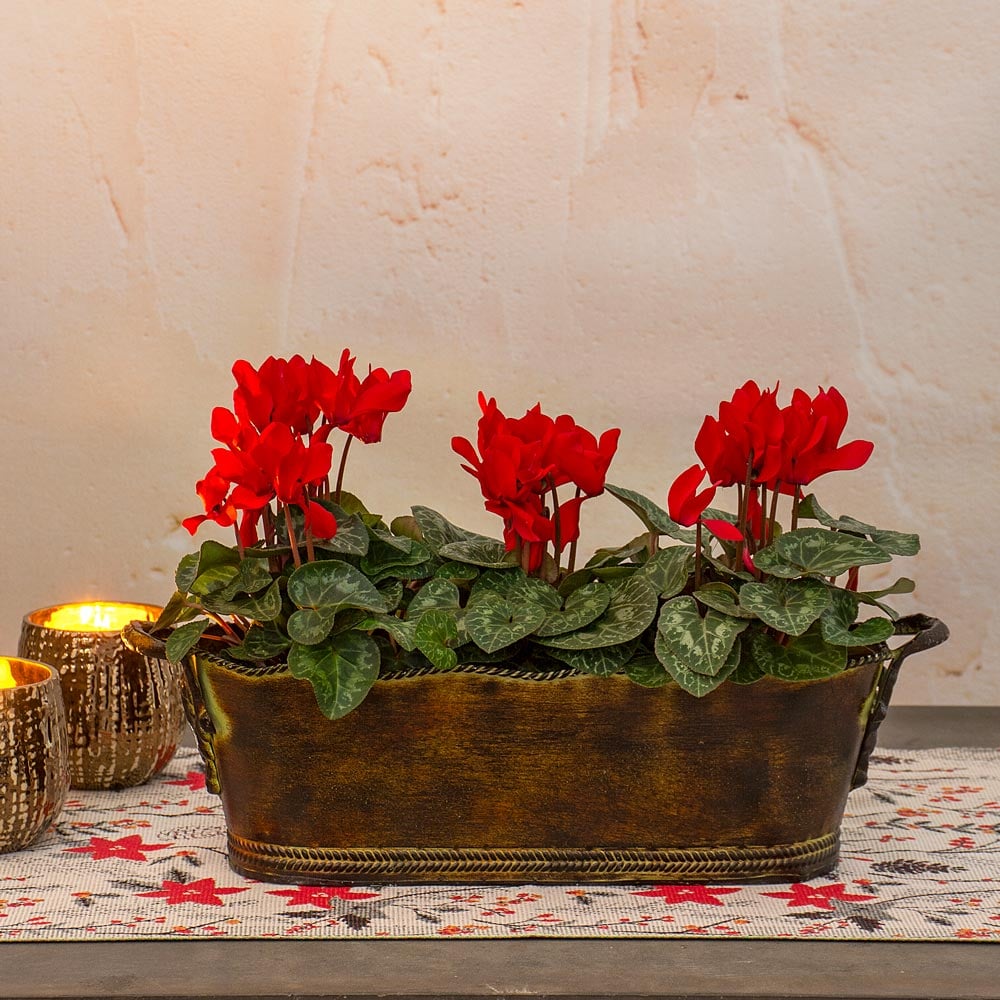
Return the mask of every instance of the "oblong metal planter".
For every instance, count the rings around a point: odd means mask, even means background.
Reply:
[[[382,677],[358,710],[332,723],[319,713],[311,686],[281,668],[255,669],[200,655],[188,663],[188,708],[208,770],[209,788],[223,796],[231,866],[243,875],[266,881],[339,884],[389,882],[509,883],[806,879],[829,871],[837,861],[839,831],[848,792],[865,781],[866,764],[904,655],[941,642],[948,632],[937,620],[915,616],[899,621],[899,630],[917,636],[900,650],[877,649],[836,677],[796,684],[765,678],[750,686],[726,684],[699,700],[674,685],[644,689],[623,676],[603,678],[566,671],[530,676],[496,666]]]

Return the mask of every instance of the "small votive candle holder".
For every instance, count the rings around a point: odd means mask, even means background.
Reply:
[[[69,789],[68,744],[64,707],[58,675],[49,666],[23,659],[0,658],[0,854],[25,848],[49,827],[59,814]]]
[[[119,633],[131,620],[154,621],[160,609],[152,605],[114,602],[80,603],[53,606],[33,611],[24,617],[18,655],[51,665],[59,674],[66,711],[71,788],[106,790],[140,785],[164,767],[175,752],[185,720],[181,696],[182,667],[126,648]]]

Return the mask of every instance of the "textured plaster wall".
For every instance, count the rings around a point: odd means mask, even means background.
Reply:
[[[878,448],[868,468],[817,484],[828,508],[923,535],[924,553],[900,567],[920,585],[901,607],[933,611],[953,626],[949,645],[909,662],[899,689],[900,702],[1000,703],[997,516],[998,322],[1000,7],[992,0],[772,0],[294,0],[1,0],[0,14],[0,457],[5,545],[0,588],[0,648],[12,651],[23,611],[61,599],[103,596],[165,600],[176,559],[192,545],[178,521],[198,508],[192,485],[209,464],[208,412],[229,397],[231,360],[299,351],[332,360],[349,344],[365,362],[412,369],[415,389],[405,417],[390,419],[382,446],[352,453],[351,485],[387,514],[421,501],[481,530],[494,527],[449,448],[450,435],[473,430],[479,387],[515,413],[538,399],[598,430],[616,424],[625,430],[611,477],[662,499],[670,479],[693,459],[690,445],[702,415],[747,377],[793,385],[837,384],[852,404],[851,436],[872,436]],[[594,546],[632,535],[633,523],[610,497],[589,504],[583,531]]]

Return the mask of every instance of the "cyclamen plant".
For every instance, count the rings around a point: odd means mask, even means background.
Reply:
[[[269,668],[285,663],[293,675],[312,682],[321,711],[335,719],[359,705],[381,673],[455,669],[500,662],[508,672],[622,674],[648,688],[674,682],[699,697],[725,682],[752,683],[767,675],[790,681],[821,678],[844,670],[850,657],[881,656],[897,615],[881,598],[914,589],[905,577],[883,590],[861,591],[859,569],[918,551],[918,538],[827,513],[802,489],[824,473],[860,468],[872,453],[871,441],[839,442],[847,420],[847,405],[836,389],[794,393],[788,406],[778,406],[777,391],[748,382],[703,423],[694,446],[701,462],[679,475],[668,491],[667,511],[639,493],[605,482],[621,434],[615,427],[596,436],[567,415],[549,417],[538,404],[514,419],[481,393],[477,443],[455,436],[451,445],[480,486],[486,508],[503,521],[503,541],[463,529],[424,505],[388,524],[343,489],[344,462],[351,441],[378,442],[387,414],[402,409],[410,390],[410,373],[374,370],[363,381],[353,374],[354,359],[345,350],[337,373],[316,361],[268,359],[259,370],[237,361],[233,409],[213,411],[214,466],[197,486],[206,512],[184,522],[192,532],[207,519],[236,531],[235,547],[207,541],[178,567],[177,591],[158,623],[171,629],[166,647],[172,660],[197,652]],[[606,491],[635,511],[646,530],[622,546],[602,549],[577,568],[581,505]],[[719,488],[736,490],[735,514],[709,507]],[[331,485],[332,434],[346,432],[336,482]],[[860,605],[876,607],[884,615],[857,624]],[[791,529],[783,533],[777,514],[787,503]]]

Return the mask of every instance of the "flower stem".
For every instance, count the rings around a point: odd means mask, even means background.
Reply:
[[[344,445],[338,471],[335,492],[335,502],[339,505],[341,501],[342,488],[347,458],[351,443],[354,439],[353,435],[348,435],[347,439]]]
[[[767,526],[767,535],[766,542],[769,543],[773,541],[774,537],[774,531],[777,514],[777,504],[780,493],[780,481],[776,481],[773,491],[771,501],[771,506]]]
[[[700,517],[697,522],[696,531],[695,573],[695,590],[700,589],[701,585],[702,563],[702,522]]]
[[[301,567],[302,563],[298,548],[298,544],[295,536],[293,522],[290,507],[287,503],[284,507],[285,520],[295,568]]]
[[[753,453],[751,450],[748,460],[745,486],[741,489],[738,483],[738,527],[745,539],[747,535],[747,527],[748,499],[752,481],[753,459]],[[739,570],[742,565],[745,543],[742,539],[737,544],[734,569]]]
[[[796,530],[798,522],[800,501],[802,497],[800,485],[796,485],[793,496],[791,516],[791,531]]]
[[[553,507],[554,537],[554,550],[555,572],[557,579],[559,571],[559,563],[562,547],[562,537],[559,502],[554,481],[550,478],[550,489],[552,497]]]
[[[575,567],[577,554],[577,546],[578,540],[574,539],[570,544],[569,561],[568,560],[567,574],[571,574],[575,571]],[[575,498],[578,499],[582,494],[582,489],[578,486],[575,493]]]

